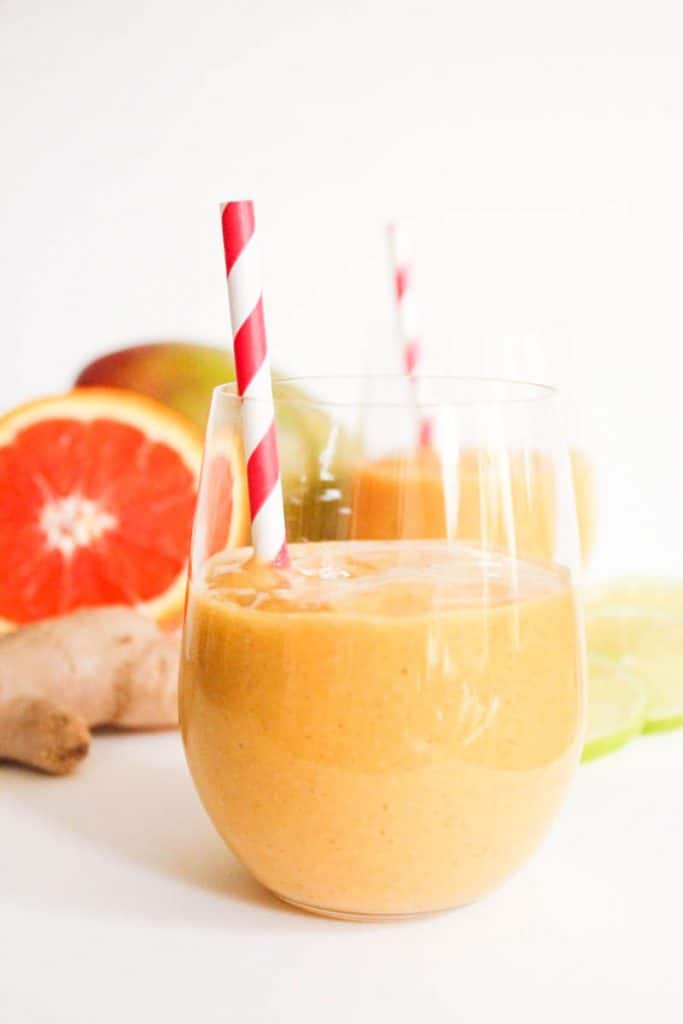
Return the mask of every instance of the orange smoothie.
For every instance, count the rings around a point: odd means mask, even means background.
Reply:
[[[281,897],[308,908],[348,917],[412,914],[461,905],[492,889],[528,857],[549,825],[578,761],[583,721],[583,683],[574,594],[564,569],[536,563],[514,561],[459,542],[329,542],[291,546],[292,569],[282,571],[249,563],[249,550],[227,552],[213,559],[189,590],[181,673],[181,726],[189,764],[201,798],[222,837],[256,878]]]
[[[535,559],[552,559],[555,546],[555,490],[552,464],[541,453],[470,449],[462,451],[451,487],[439,457],[431,449],[408,455],[392,456],[361,464],[354,474],[351,533],[357,539],[395,539],[456,537],[463,540],[483,540],[486,547],[510,548],[513,537],[518,555]]]
[[[470,451],[462,451],[452,486],[452,507],[449,508],[448,481],[437,455],[429,450],[410,455],[390,456],[361,464],[355,471],[353,485],[351,536],[360,539],[395,539],[456,537],[465,540],[484,540],[485,546],[511,550],[513,537],[517,555],[534,559],[552,559],[555,551],[555,524],[556,502],[553,466],[540,452]],[[593,503],[594,485],[592,464],[584,452],[572,451],[571,462],[582,556],[586,562],[593,545],[595,520]]]

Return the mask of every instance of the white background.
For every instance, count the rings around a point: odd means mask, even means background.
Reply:
[[[575,355],[572,379],[600,467],[602,526],[595,573],[648,569],[681,573],[683,370],[683,28],[677,2],[378,0],[193,0],[0,0],[0,405],[65,387],[88,358],[124,342],[173,337],[227,343],[227,307],[216,205],[228,197],[255,196],[265,256],[267,318],[275,363],[292,372],[351,369],[395,365],[382,232],[386,216],[413,217],[421,255],[419,278],[426,337],[436,358],[467,370],[483,337],[572,335]],[[174,739],[124,743],[162,784],[140,789],[124,753],[118,785],[114,739],[78,783],[58,784],[12,775],[3,798],[11,852],[5,878],[0,1014],[9,995],[13,1022],[192,1018],[191,990],[202,991],[202,1019],[252,1021],[383,1019],[467,1021],[506,1020],[506,995],[518,1012],[511,1021],[643,1019],[673,1020],[670,948],[680,916],[681,836],[671,830],[681,798],[675,779],[677,738],[643,741],[636,752],[584,772],[573,804],[542,860],[500,897],[437,926],[358,934],[216,895],[219,852],[191,794]],[[179,855],[165,809],[188,831]],[[342,992],[336,1017],[324,999]],[[141,835],[135,813],[151,823]],[[308,989],[309,964],[319,980]]]
[[[483,0],[477,3],[346,0],[146,1],[5,0],[0,6],[0,335],[3,357],[0,404],[63,388],[87,359],[116,345],[152,338],[193,338],[227,344],[227,306],[216,206],[226,197],[255,196],[266,264],[266,304],[274,362],[293,373],[358,369],[396,365],[382,231],[386,216],[415,217],[423,254],[418,269],[427,343],[456,372],[468,369],[480,339],[564,330],[574,339],[575,369],[572,379],[600,466],[602,527],[596,574],[637,569],[683,571],[679,524],[683,503],[680,446],[682,430],[683,116],[682,27],[676,3],[579,0],[571,5]]]

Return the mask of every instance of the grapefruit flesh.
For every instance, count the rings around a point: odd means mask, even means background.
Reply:
[[[135,606],[161,620],[177,617],[182,605],[202,443],[197,428],[155,401],[120,390],[86,389],[25,405],[0,419],[0,630],[61,614],[79,607],[119,603]]]

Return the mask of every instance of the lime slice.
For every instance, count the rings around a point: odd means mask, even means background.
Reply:
[[[622,663],[625,669],[643,679],[646,687],[647,702],[644,732],[651,732],[672,730],[683,726],[683,654],[672,650],[656,654],[639,654],[624,658]]]
[[[636,672],[619,661],[609,658],[592,655],[589,659],[588,668],[589,686],[587,735],[582,754],[582,761],[589,761],[618,749],[640,734],[644,725],[646,706],[646,695],[644,683]]]
[[[683,725],[683,615],[668,615],[661,613],[653,620],[649,629],[643,633],[633,654],[624,658],[624,665],[644,678],[647,689],[647,709],[645,731],[660,731],[676,728]]]
[[[676,583],[668,583],[669,607],[639,607],[624,605],[589,605],[586,610],[586,630],[589,655],[606,656],[642,681],[646,689],[647,705],[644,729],[649,732],[667,730],[683,726],[683,605],[676,611],[673,600]],[[660,600],[667,596],[660,588],[658,594]]]
[[[585,614],[587,646],[589,654],[595,654],[615,659],[649,650],[658,645],[667,631],[683,624],[683,620],[664,610],[643,608],[626,605],[596,604],[587,604]]]
[[[663,577],[647,577],[631,576],[596,585],[587,592],[585,599],[588,610],[596,607],[615,606],[633,607],[642,610],[647,609],[673,612],[683,615],[683,580]]]

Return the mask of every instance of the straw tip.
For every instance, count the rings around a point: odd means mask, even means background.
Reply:
[[[219,207],[222,214],[228,207],[239,207],[244,208],[249,207],[253,207],[254,203],[253,199],[238,199],[236,200],[229,200],[220,202]]]

